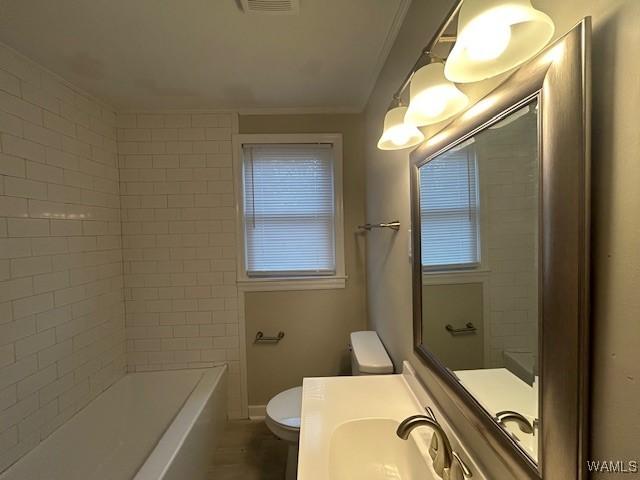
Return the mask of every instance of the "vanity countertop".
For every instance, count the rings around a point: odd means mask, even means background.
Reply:
[[[454,372],[460,381],[491,414],[505,410],[514,410],[526,416],[534,418],[538,418],[538,406],[537,389],[529,385],[505,368],[497,368],[493,369],[459,370]]]
[[[472,471],[475,480],[485,480],[478,466],[466,450],[442,413],[438,409],[427,391],[417,378],[409,362],[403,362],[403,374],[341,377],[305,378],[303,383],[301,425],[299,444],[298,480],[364,480],[398,478],[420,478],[424,480],[440,480],[434,470],[428,448],[434,432],[429,428],[417,428],[411,434],[409,440],[401,440],[396,433],[398,425],[410,415],[425,414],[425,405],[433,408],[436,418],[446,432],[453,447],[464,460]]]
[[[529,419],[532,423],[539,418],[538,409],[538,393],[537,384],[531,386],[505,368],[496,368],[494,369],[462,370],[454,372],[464,387],[471,392],[478,401],[491,415],[495,415],[499,412],[511,410],[520,413]],[[516,437],[524,450],[534,459],[538,459],[538,437],[532,434],[525,433],[519,430],[515,423],[507,423],[505,427],[510,433]]]

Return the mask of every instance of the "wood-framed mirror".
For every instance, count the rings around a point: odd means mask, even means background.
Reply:
[[[411,153],[412,252],[414,345],[416,352],[434,374],[447,394],[463,413],[489,433],[491,447],[504,459],[517,478],[554,479],[585,478],[588,394],[590,95],[590,21],[589,17],[520,68],[491,93],[458,116],[450,124]]]

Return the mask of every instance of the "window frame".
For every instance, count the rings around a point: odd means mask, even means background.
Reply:
[[[315,289],[330,289],[345,288],[347,276],[345,270],[344,247],[343,179],[343,167],[342,134],[334,133],[324,134],[237,134],[232,136],[233,146],[233,168],[235,195],[237,249],[236,261],[237,267],[237,286],[246,291],[306,290]],[[335,275],[307,276],[286,275],[280,276],[248,276],[246,266],[246,249],[244,203],[244,184],[243,179],[244,157],[243,145],[248,144],[331,144],[333,153],[334,214],[335,248]]]
[[[439,275],[453,273],[465,273],[480,272],[486,269],[485,261],[486,257],[484,249],[484,222],[481,207],[485,199],[482,198],[480,165],[477,158],[476,151],[466,153],[469,155],[467,161],[473,161],[475,165],[474,174],[476,197],[476,210],[475,214],[476,224],[476,253],[477,261],[464,263],[452,264],[424,265],[421,258],[421,268],[423,275]],[[421,189],[422,175],[418,175],[419,185]],[[420,205],[420,215],[422,215],[422,208]]]

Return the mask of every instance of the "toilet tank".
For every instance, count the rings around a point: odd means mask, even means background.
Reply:
[[[353,375],[372,375],[389,374],[393,373],[393,364],[380,339],[375,331],[361,331],[351,333],[350,339],[352,372]]]

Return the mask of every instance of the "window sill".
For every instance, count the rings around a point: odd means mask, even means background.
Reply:
[[[345,289],[347,276],[332,276],[330,277],[305,277],[273,278],[245,279],[237,281],[238,288],[243,291],[286,291],[311,290]]]
[[[490,268],[480,267],[475,267],[473,268],[445,269],[441,270],[423,270],[422,272],[423,276],[433,276],[454,275],[458,275],[487,274],[491,272]]]
[[[466,282],[483,282],[487,280],[491,271],[490,269],[476,269],[474,270],[452,270],[436,272],[435,271],[427,273],[425,272],[422,273],[422,284],[425,285],[452,284]]]

